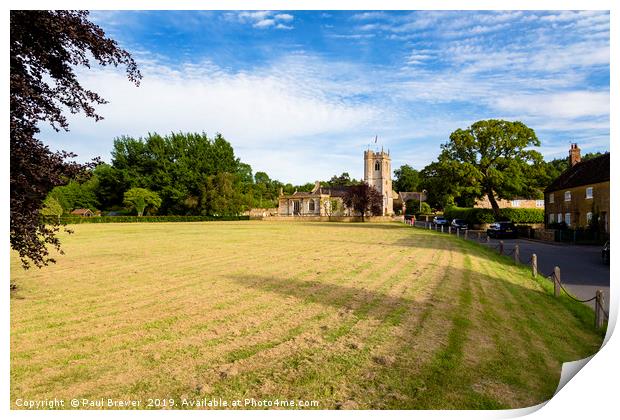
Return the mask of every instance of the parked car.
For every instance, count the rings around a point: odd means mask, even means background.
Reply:
[[[602,248],[602,259],[603,263],[608,264],[609,264],[610,252],[610,241],[606,241]]]
[[[448,221],[445,217],[441,216],[437,216],[433,218],[433,223],[437,225],[448,225],[449,223]]]
[[[454,219],[453,221],[452,219],[451,225],[453,228],[460,229],[468,229],[468,225],[466,221],[463,219]]]
[[[487,235],[491,238],[517,238],[517,231],[516,227],[513,222],[509,221],[503,221],[501,222],[496,222],[491,224],[487,231]]]

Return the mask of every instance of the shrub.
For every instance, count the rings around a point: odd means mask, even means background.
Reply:
[[[444,216],[449,219],[463,219],[469,224],[477,224],[490,223],[503,220],[509,220],[518,223],[544,223],[544,209],[514,208],[508,208],[500,209],[500,217],[496,219],[492,209],[482,208],[470,208],[450,207],[444,211]]]

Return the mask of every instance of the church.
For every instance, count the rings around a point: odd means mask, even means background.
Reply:
[[[353,211],[345,206],[342,199],[349,187],[322,187],[317,180],[315,186],[311,192],[295,192],[289,195],[280,194],[278,204],[278,216],[356,216]],[[394,214],[394,199],[399,197],[392,189],[391,164],[390,152],[366,150],[364,154],[364,182],[376,189],[383,196],[382,215],[389,216]]]

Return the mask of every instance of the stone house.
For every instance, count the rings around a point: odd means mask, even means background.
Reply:
[[[569,153],[569,168],[565,171],[545,189],[545,221],[547,226],[559,223],[565,223],[568,227],[573,229],[586,228],[590,226],[595,226],[599,232],[610,233],[610,153],[585,161],[581,161],[580,150],[576,144],[572,144]]]
[[[278,215],[283,216],[350,216],[350,211],[344,205],[342,199],[347,190],[347,187],[337,187],[329,188],[321,187],[320,182],[316,180],[314,189],[309,192],[300,192],[296,191],[290,195],[280,194],[278,202]]]

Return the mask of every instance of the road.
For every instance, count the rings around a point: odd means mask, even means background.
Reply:
[[[555,266],[560,267],[562,285],[577,298],[584,300],[595,296],[597,288],[602,290],[604,295],[604,305],[605,311],[609,312],[610,286],[610,265],[602,263],[601,252],[601,246],[577,245],[536,241],[521,238],[517,239],[503,239],[505,254],[510,254],[514,249],[515,244],[519,244],[521,262],[527,263],[534,252],[537,256],[539,274],[548,275],[553,271]],[[496,239],[490,239],[488,243],[481,240],[482,244],[491,247],[497,247],[500,241]],[[477,242],[478,232],[470,231],[468,236]],[[425,227],[424,222],[416,222],[417,227]],[[481,238],[486,240],[486,234],[481,231]],[[594,301],[587,303],[594,308]]]
[[[530,260],[532,253],[537,254],[538,268],[539,272],[544,275],[550,274],[556,265],[561,268],[561,280],[564,287],[576,297],[582,299],[588,299],[594,296],[597,289],[601,289],[604,294],[605,311],[609,310],[610,265],[602,263],[600,246],[572,245],[534,241],[526,239],[504,239],[504,245],[505,253],[511,253],[514,249],[515,244],[519,243],[520,253],[520,258],[524,263]],[[490,239],[488,246],[497,246],[500,240]],[[594,302],[589,302],[590,306],[594,307]]]

